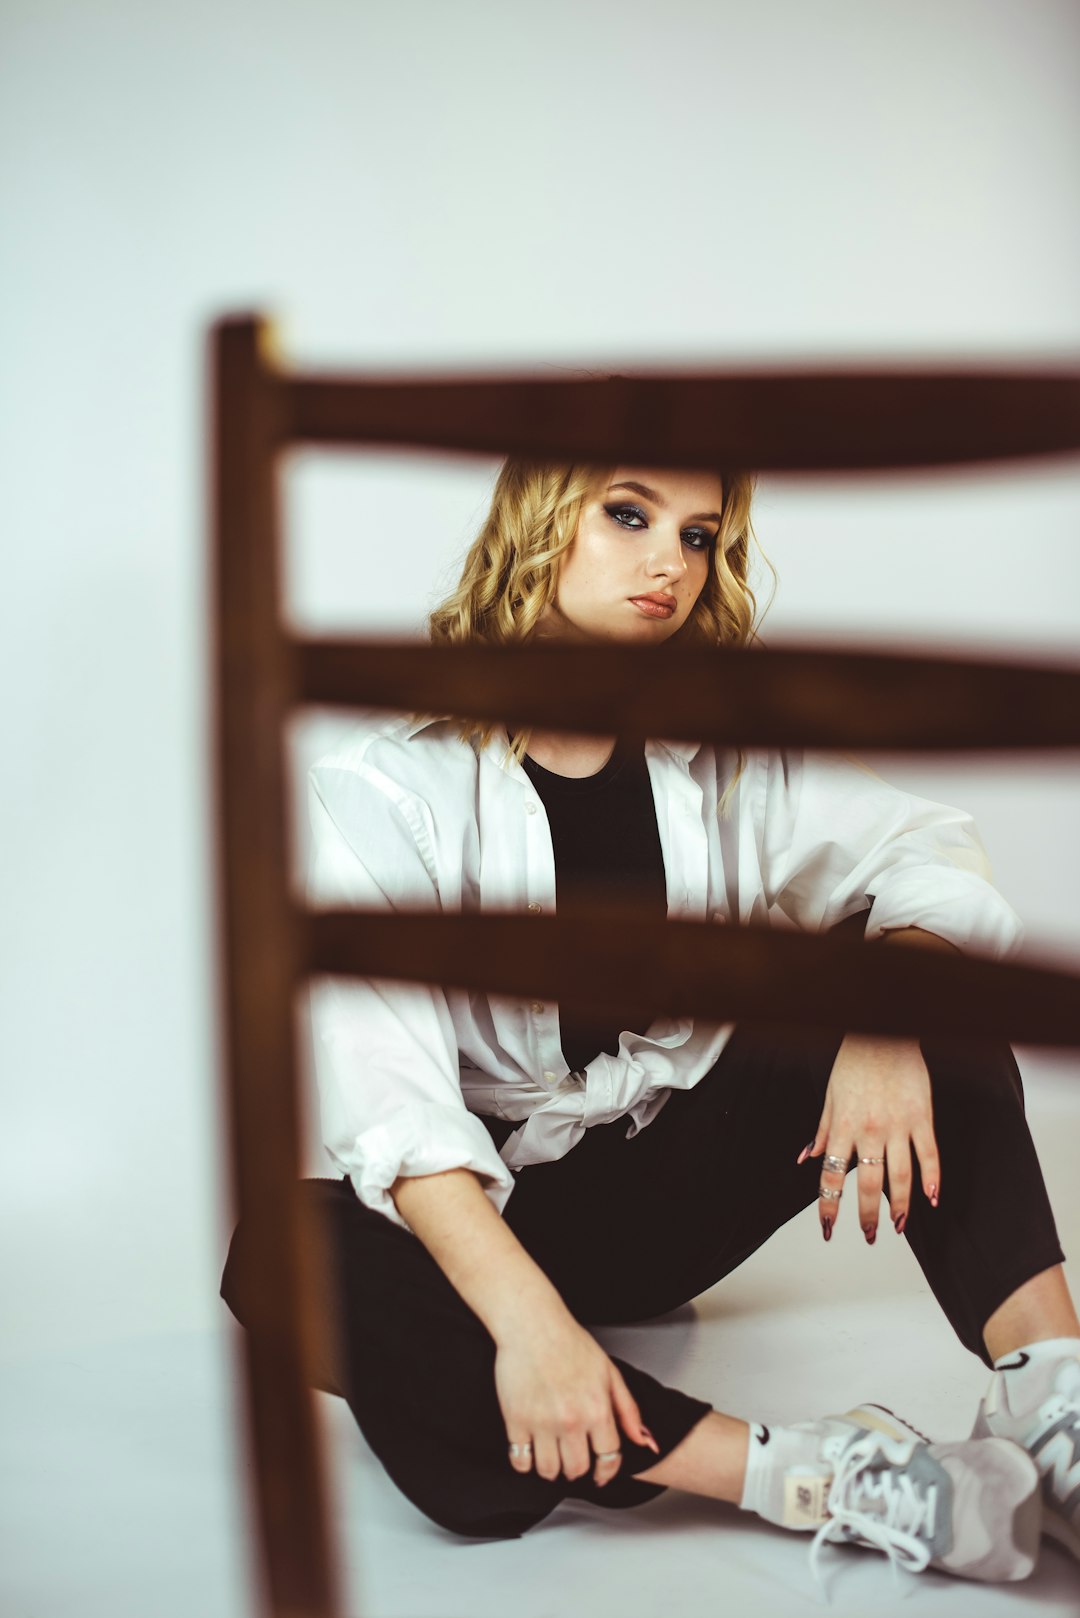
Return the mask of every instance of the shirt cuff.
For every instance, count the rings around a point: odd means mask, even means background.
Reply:
[[[397,1109],[385,1120],[356,1136],[349,1151],[330,1150],[333,1157],[349,1177],[360,1201],[406,1230],[411,1228],[399,1213],[388,1191],[399,1176],[417,1177],[465,1167],[480,1175],[484,1189],[501,1215],[515,1184],[513,1174],[499,1155],[485,1126],[465,1109],[440,1104],[416,1102]]]
[[[1026,933],[1020,917],[990,883],[971,873],[945,867],[922,868],[891,873],[877,882],[864,936],[869,942],[886,931],[909,926],[924,928],[962,949],[1000,959],[1017,953]]]

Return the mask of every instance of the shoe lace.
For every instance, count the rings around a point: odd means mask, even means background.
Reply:
[[[908,1472],[896,1469],[896,1463],[908,1461],[915,1445],[891,1442],[876,1434],[869,1434],[834,1452],[836,1465],[826,1504],[829,1517],[816,1532],[810,1550],[811,1571],[822,1591],[828,1593],[819,1565],[822,1548],[827,1541],[865,1540],[883,1551],[889,1558],[895,1584],[900,1568],[919,1573],[928,1565],[932,1553],[926,1539],[933,1535],[939,1495],[935,1484],[917,1485]],[[882,1456],[894,1467],[869,1471],[874,1460]]]

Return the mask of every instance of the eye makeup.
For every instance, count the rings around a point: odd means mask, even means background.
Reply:
[[[648,526],[647,516],[639,507],[626,503],[616,502],[603,504],[606,514],[622,527],[632,532],[640,531]],[[691,549],[697,551],[706,551],[716,542],[717,534],[707,529],[698,527],[684,530],[682,535],[683,541]],[[624,519],[628,516],[636,516],[639,520],[639,525],[635,526]]]

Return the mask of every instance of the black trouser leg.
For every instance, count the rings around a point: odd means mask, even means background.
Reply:
[[[964,1042],[938,1039],[921,1041],[921,1050],[931,1077],[935,1128],[942,1168],[942,1185],[938,1207],[934,1209],[921,1191],[921,1172],[913,1151],[914,1176],[910,1210],[903,1230],[933,1291],[962,1343],[991,1367],[993,1363],[982,1338],[986,1320],[1024,1281],[1065,1260],[1025,1112],[1021,1078],[1011,1047],[998,1040]]]
[[[591,1129],[567,1157],[520,1171],[504,1217],[580,1321],[587,1325],[640,1319],[668,1312],[716,1283],[817,1197],[821,1160],[794,1163],[800,1148],[815,1133],[840,1039],[739,1027],[711,1072],[689,1091],[674,1091],[652,1125],[628,1140],[626,1119]],[[416,1237],[360,1204],[348,1182],[308,1181],[304,1186],[323,1216],[336,1267],[332,1295],[321,1301],[341,1343],[340,1365],[321,1384],[340,1387],[372,1448],[403,1492],[433,1520],[459,1533],[502,1537],[520,1534],[569,1495],[611,1506],[638,1504],[661,1491],[632,1478],[658,1458],[623,1438],[624,1463],[617,1480],[598,1491],[589,1478],[549,1481],[511,1469],[494,1382],[495,1344]],[[981,1334],[987,1318],[1020,1284],[1064,1258],[1025,1117],[1019,1073],[1007,1044],[924,1041],[942,1169],[941,1205],[931,1209],[917,1174],[905,1234],[960,1341],[990,1365]],[[712,1407],[617,1361],[665,1456]],[[223,1296],[242,1322],[252,1281],[243,1227],[235,1235],[222,1285]]]
[[[615,1360],[659,1445],[660,1456],[622,1436],[623,1463],[617,1479],[598,1489],[591,1478],[544,1480],[534,1471],[520,1474],[509,1463],[506,1432],[494,1384],[495,1342],[416,1237],[360,1203],[348,1181],[304,1181],[303,1194],[311,1199],[329,1245],[332,1261],[330,1294],[319,1300],[339,1349],[335,1364],[321,1368],[316,1385],[344,1394],[369,1445],[401,1491],[434,1522],[461,1535],[514,1538],[544,1518],[564,1497],[586,1498],[610,1508],[640,1504],[664,1491],[632,1477],[669,1453],[712,1406],[668,1387],[635,1366]],[[222,1283],[222,1295],[242,1324],[248,1317],[252,1281],[247,1232],[241,1223],[234,1235]]]
[[[548,1272],[571,1308],[587,1323],[625,1321],[665,1313],[715,1284],[765,1242],[778,1228],[817,1199],[822,1159],[796,1164],[797,1153],[816,1131],[841,1038],[743,1029],[737,1028],[713,1070],[689,1091],[674,1093],[649,1127],[627,1140],[623,1121],[595,1129],[565,1159],[521,1171],[505,1216],[529,1250],[545,1253]],[[935,1295],[963,1345],[991,1365],[982,1334],[987,1319],[1022,1283],[1065,1258],[1025,1115],[1019,1070],[1007,1042],[936,1040],[920,1045],[931,1083],[934,1123],[942,1167],[942,1189],[937,1209],[925,1198],[917,1160],[905,1235]],[[853,1174],[844,1188],[849,1206],[858,1196]],[[859,1224],[851,1207],[838,1217]]]

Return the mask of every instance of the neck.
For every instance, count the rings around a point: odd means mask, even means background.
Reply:
[[[527,746],[528,755],[543,767],[563,776],[581,778],[598,773],[611,756],[617,738],[533,729],[529,734]]]

